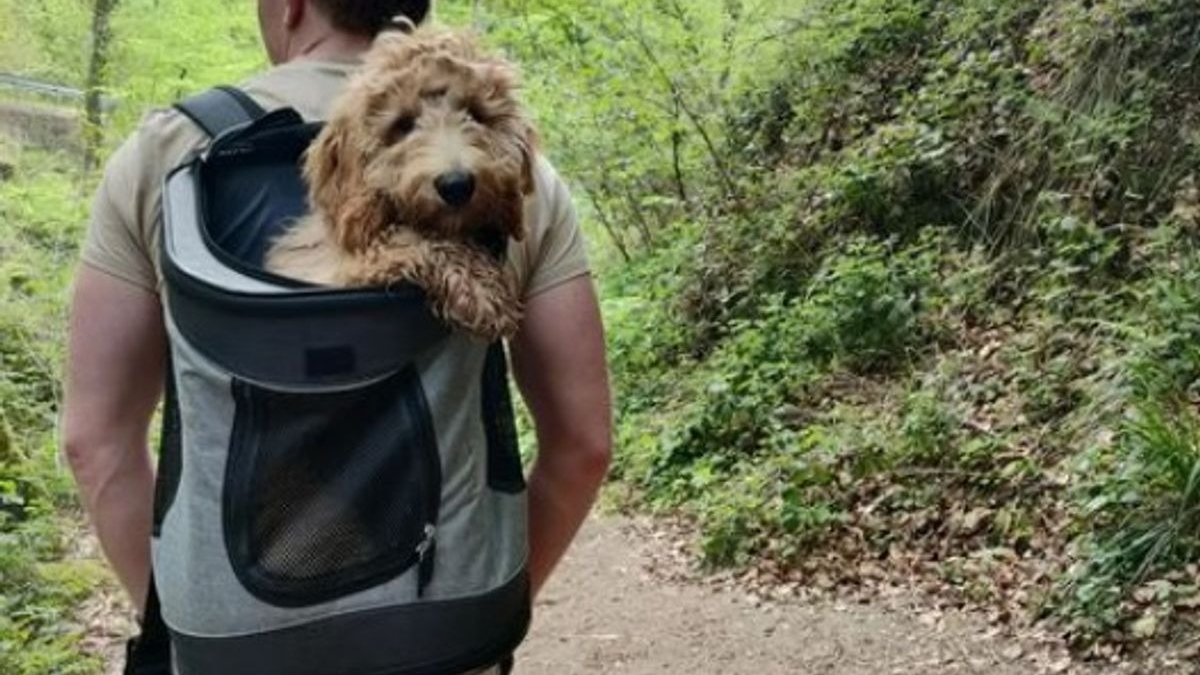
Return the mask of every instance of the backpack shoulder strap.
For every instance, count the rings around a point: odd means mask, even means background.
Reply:
[[[189,118],[211,138],[215,138],[223,132],[235,126],[256,120],[265,115],[266,111],[244,92],[234,87],[226,86],[218,86],[174,104],[174,108]]]

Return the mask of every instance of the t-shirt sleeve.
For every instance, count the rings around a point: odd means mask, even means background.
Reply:
[[[541,186],[545,191],[544,196],[540,197],[547,219],[545,229],[532,252],[531,267],[524,297],[529,298],[579,276],[588,274],[589,270],[585,239],[581,230],[568,188],[563,180],[548,163],[543,163],[542,169],[545,180]]]
[[[148,224],[141,221],[147,216],[140,202],[147,194],[148,167],[144,166],[139,152],[140,134],[134,134],[113,154],[106,166],[103,177],[95,194],[81,256],[83,262],[89,266],[153,292],[157,291],[157,278],[146,233],[149,229]]]

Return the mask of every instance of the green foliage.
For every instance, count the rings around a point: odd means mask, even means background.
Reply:
[[[774,36],[754,47],[755,68],[730,68],[712,133],[733,175],[731,192],[716,171],[688,187],[706,206],[660,222],[640,247],[624,246],[633,261],[605,266],[606,306],[616,309],[612,343],[622,412],[617,475],[641,487],[647,504],[694,516],[707,561],[743,565],[769,557],[808,566],[854,539],[845,555],[886,557],[908,546],[944,562],[945,582],[977,601],[1002,594],[978,560],[996,550],[1023,551],[1036,544],[1044,561],[1022,597],[1050,597],[1049,609],[1082,643],[1127,624],[1133,589],[1200,557],[1195,547],[1194,416],[1184,404],[1200,397],[1199,295],[1200,188],[1196,188],[1196,38],[1200,18],[1193,3],[1116,0],[1091,3],[880,0],[832,3],[813,0],[789,9],[764,6],[754,19]],[[670,176],[662,147],[633,148],[608,137],[605,145],[647,165],[647,175]],[[664,63],[690,55],[682,45],[664,40],[656,57]],[[703,77],[678,81],[687,97],[704,98]],[[578,174],[588,191],[609,172]],[[554,54],[554,40],[541,40],[538,54]],[[700,30],[709,54],[722,46]],[[568,12],[586,30],[591,14]],[[593,111],[568,109],[572,123]],[[608,76],[623,66],[600,59]]]
[[[673,390],[660,379],[654,387],[639,387],[625,408],[638,414],[622,435],[627,452],[618,460],[620,474],[648,488],[662,506],[686,505],[702,523],[705,555],[714,563],[744,560],[747,553],[768,549],[789,552],[820,536],[843,517],[822,495],[833,489],[839,458],[836,441],[818,428],[797,429],[795,419],[817,394],[818,385],[833,373],[876,375],[906,366],[909,348],[920,334],[915,297],[922,280],[912,275],[922,266],[905,263],[920,255],[921,249],[896,253],[885,245],[865,239],[850,240],[818,270],[806,296],[789,299],[778,295],[760,304],[758,316],[730,324],[728,338]],[[655,398],[666,401],[664,410],[638,402]],[[670,369],[659,368],[667,379]]]
[[[165,106],[183,97],[220,83],[235,84],[266,65],[265,53],[261,45],[254,9],[241,0],[219,0],[201,5],[183,0],[118,0],[112,21],[112,30],[115,37],[107,71],[103,74],[104,94],[118,103],[104,131],[111,146],[125,137],[148,108]],[[41,78],[79,88],[85,85],[91,41],[91,3],[77,0],[51,0],[34,3],[0,0],[0,70]]]
[[[216,0],[200,4],[183,0],[120,0],[113,23],[113,31],[117,38],[108,77],[111,93],[122,101],[114,125],[109,134],[112,139],[122,138],[147,108],[164,106],[216,84],[236,84],[267,65],[253,8],[242,0]]]
[[[82,568],[63,567],[65,514],[72,505],[70,484],[58,466],[52,431],[56,423],[65,318],[64,293],[86,209],[66,158],[2,147],[3,157],[14,164],[14,179],[0,184],[0,450],[0,672],[20,675],[93,673],[98,665],[79,653],[79,629],[71,621],[77,603],[93,590],[98,577]]]
[[[1148,276],[1144,284],[1136,290],[1136,301],[1144,308],[1136,322],[1131,321],[1127,328],[1130,339],[1138,342],[1132,365],[1148,398],[1181,397],[1194,400],[1200,393],[1200,276],[1200,248],[1190,234],[1169,228],[1154,234],[1148,250],[1158,264],[1147,261],[1147,265],[1154,265],[1156,274]]]
[[[1083,455],[1079,472],[1084,478],[1076,488],[1081,520],[1089,525],[1078,539],[1079,558],[1057,586],[1058,611],[1068,618],[1081,640],[1091,639],[1139,616],[1128,600],[1135,589],[1200,559],[1200,422],[1194,408],[1200,376],[1200,354],[1196,350],[1200,304],[1195,285],[1200,282],[1200,259],[1189,236],[1168,226],[1152,234],[1143,252],[1157,261],[1155,272],[1131,290],[1137,306],[1119,332],[1131,344],[1124,360],[1122,398],[1127,401],[1128,415],[1117,424],[1114,438]]]
[[[1061,610],[1072,622],[1083,638],[1097,636],[1128,619],[1126,602],[1132,590],[1155,576],[1200,559],[1200,420],[1186,402],[1145,402],[1124,427],[1114,455],[1105,459],[1112,464],[1084,491],[1089,497],[1082,513],[1094,526],[1079,542],[1085,556],[1064,579],[1058,592],[1062,595]]]
[[[62,347],[60,337],[65,318],[63,291],[84,216],[84,205],[66,167],[53,157],[27,151],[15,159],[21,179],[0,184],[0,250],[4,254],[0,260],[0,369],[5,375],[0,381],[0,425],[22,432],[18,438],[31,438],[53,426],[53,411],[58,395],[57,366]]]
[[[701,550],[705,560],[712,565],[746,564],[758,556],[770,555],[789,559],[823,540],[831,528],[846,519],[841,507],[830,500],[838,482],[836,442],[825,429],[811,428],[800,434],[781,435],[771,441],[776,450],[757,461],[745,459],[726,471],[702,459],[689,473],[690,506],[702,527]]]
[[[760,49],[776,26],[783,3],[776,0],[740,0],[718,3],[688,3],[677,0],[659,0],[643,6],[620,0],[594,1],[491,2],[479,22],[522,63],[525,72],[527,97],[536,110],[549,152],[577,185],[609,242],[624,256],[671,242],[677,222],[737,200],[742,191],[744,174],[724,141],[723,122],[732,111],[749,73],[760,63]]]
[[[17,675],[83,675],[97,672],[99,663],[79,653],[79,628],[71,623],[76,606],[94,591],[101,578],[100,570],[79,564],[66,565],[54,562],[64,555],[62,530],[68,524],[59,521],[49,511],[34,515],[27,513],[23,522],[13,523],[8,515],[0,514],[0,652],[0,670]]]
[[[0,0],[0,69],[44,78],[82,87],[88,54],[90,19],[90,3],[74,0],[47,0],[43,2],[31,3],[18,0]]]

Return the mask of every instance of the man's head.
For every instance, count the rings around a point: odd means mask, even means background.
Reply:
[[[270,60],[275,64],[286,62],[330,44],[340,47],[354,45],[364,49],[376,34],[396,15],[405,15],[415,24],[421,24],[429,12],[433,0],[258,0],[258,13],[263,40]]]

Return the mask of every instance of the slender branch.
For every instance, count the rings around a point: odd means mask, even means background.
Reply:
[[[602,206],[602,199],[591,190],[587,190],[586,193],[596,212],[597,216],[610,239],[626,263],[630,262],[632,259],[628,248],[604,206]]]
[[[737,194],[733,179],[722,154],[699,116],[690,106],[675,80],[671,77],[656,56],[653,49],[647,42],[644,34],[637,30],[630,31],[654,71],[667,87],[673,98],[702,139],[718,173],[727,198],[733,199]]]
[[[673,167],[677,193],[680,200],[685,206],[689,201],[682,166],[681,150],[682,150],[683,133],[677,129],[673,129],[671,134],[672,142]]]
[[[112,38],[110,18],[120,0],[94,0],[91,33],[92,43],[85,92],[83,132],[84,142],[84,170],[86,174],[97,167],[100,148],[103,142],[103,115],[102,100],[104,81],[109,59],[109,48]]]

